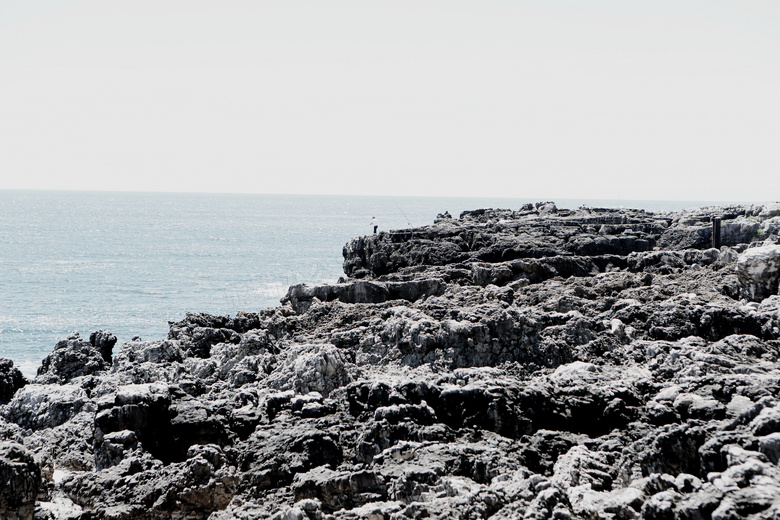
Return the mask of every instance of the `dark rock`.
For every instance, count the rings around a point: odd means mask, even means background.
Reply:
[[[646,474],[657,473],[668,473],[673,475],[684,473],[699,475],[701,466],[699,448],[705,443],[706,433],[700,428],[683,425],[664,429],[654,438],[652,449],[643,462],[643,470]]]
[[[503,389],[498,389],[470,387],[446,389],[441,392],[437,405],[438,410],[437,414],[445,424],[456,429],[467,427],[480,427],[510,437],[518,437],[531,432],[531,421],[519,414],[513,405],[514,399],[506,395]]]
[[[24,386],[27,382],[20,370],[14,366],[13,361],[0,358],[0,404],[4,404],[11,400],[16,391]]]
[[[109,363],[104,358],[100,349],[95,347],[92,343],[83,341],[77,333],[73,333],[63,340],[59,341],[50,355],[45,358],[39,368],[35,382],[43,384],[52,383],[66,383],[77,377],[97,374],[109,368]],[[107,340],[100,335],[101,345],[105,345]]]
[[[199,519],[207,518],[211,512],[226,509],[237,489],[238,477],[222,451],[216,445],[193,446],[187,453],[185,461],[163,467],[158,462],[145,458],[128,458],[112,468],[98,472],[75,473],[67,477],[61,485],[67,497],[86,510],[79,518],[113,518],[151,520],[176,517]]]
[[[32,520],[34,516],[36,499],[41,482],[41,472],[31,453],[21,445],[13,442],[0,442],[0,492],[0,517],[9,520]]]
[[[117,337],[105,330],[94,331],[90,336],[90,344],[94,347],[98,349],[106,363],[111,363],[112,360],[113,348],[117,341]]]
[[[707,247],[711,244],[712,234],[712,230],[710,226],[681,226],[671,228],[663,233],[660,238],[658,244],[661,249],[702,249]]]
[[[163,444],[165,451],[163,460],[182,461],[191,446],[198,445],[212,444],[222,447],[229,446],[232,442],[227,425],[227,420],[215,410],[212,405],[206,402],[186,396],[182,398],[174,400],[168,410],[170,429],[163,434],[167,437],[167,442]]]
[[[135,385],[124,388],[112,398],[101,402],[95,418],[95,446],[99,459],[112,460],[111,454],[102,455],[99,453],[103,445],[104,437],[108,434],[127,431],[132,432],[147,452],[163,461],[173,461],[176,457],[169,451],[171,426],[169,410],[172,400],[169,389],[161,385]]]
[[[188,448],[194,445],[203,444],[213,444],[225,446],[231,443],[228,426],[228,420],[215,412],[210,404],[186,395],[179,395],[165,387],[150,385],[137,385],[131,388],[127,387],[115,396],[113,400],[104,402],[95,418],[95,441],[98,454],[103,447],[106,435],[118,432],[132,432],[134,436],[149,453],[165,463],[184,461]],[[109,453],[106,460],[112,460]]]
[[[239,332],[244,332],[254,325],[254,318],[246,315],[237,316],[234,320],[224,315],[219,317],[200,313],[188,313],[185,319],[179,322],[171,322],[168,338],[179,341],[181,348],[193,356],[203,358],[209,357],[212,345],[225,342],[236,343],[240,341]]]
[[[325,431],[318,429],[313,423],[303,422],[294,426],[282,424],[278,429],[273,425],[262,425],[241,446],[242,450],[239,456],[238,466],[243,473],[241,481],[241,489],[256,494],[290,484],[297,474],[325,465],[333,470],[343,462],[342,448],[338,444],[338,435],[329,429]]]

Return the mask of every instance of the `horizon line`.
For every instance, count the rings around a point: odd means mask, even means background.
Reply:
[[[424,195],[390,194],[383,195],[369,194],[321,193],[282,193],[247,191],[243,192],[235,191],[207,191],[189,190],[181,191],[159,190],[122,190],[118,189],[42,188],[0,188],[0,192],[58,193],[125,194],[148,195],[227,195],[266,196],[325,197],[376,198],[417,198],[440,199],[486,199],[519,200],[531,202],[581,201],[638,202],[663,202],[729,204],[763,204],[777,201],[767,200],[762,202],[755,200],[728,200],[677,198],[657,199],[648,199],[620,197],[616,198],[604,197],[578,197],[564,196],[560,197],[540,196],[470,195]]]

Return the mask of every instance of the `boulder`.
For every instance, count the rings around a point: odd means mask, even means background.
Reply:
[[[744,297],[750,300],[759,302],[772,295],[778,294],[778,283],[780,279],[780,245],[769,244],[759,247],[750,248],[739,255],[737,262],[737,274],[742,287]]]
[[[126,385],[112,397],[103,398],[95,418],[95,445],[98,461],[105,466],[115,464],[123,454],[139,445],[146,451],[163,462],[179,462],[185,459],[187,451],[191,446],[199,444],[213,444],[225,447],[232,442],[227,418],[217,413],[210,403],[193,398],[177,389],[158,384]]]
[[[756,239],[761,237],[764,229],[763,225],[759,222],[752,219],[741,218],[725,223],[721,229],[721,243],[725,246],[734,246],[740,244],[749,243]]]
[[[169,322],[168,340],[178,340],[178,346],[188,355],[207,359],[210,355],[211,347],[219,343],[238,343],[241,339],[239,332],[244,332],[254,325],[254,317],[248,317],[240,312],[235,319],[231,319],[227,316],[214,316],[202,313],[187,313],[185,319],[178,322]]]
[[[135,341],[123,344],[114,358],[115,369],[121,369],[122,367],[129,366],[140,363],[152,363],[159,364],[183,361],[183,354],[176,341],[166,340],[161,341]]]
[[[670,228],[661,235],[658,244],[659,248],[666,250],[703,249],[711,245],[712,231],[711,226],[705,225],[703,226],[678,226]]]

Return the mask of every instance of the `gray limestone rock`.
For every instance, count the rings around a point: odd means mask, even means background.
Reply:
[[[742,286],[745,297],[753,301],[760,301],[770,296],[778,294],[778,283],[780,279],[780,246],[772,244],[748,249],[740,255],[737,261],[737,273]]]
[[[16,392],[13,398],[4,408],[0,408],[0,414],[7,420],[27,429],[36,430],[52,428],[60,425],[68,421],[84,409],[92,406],[88,395],[81,387],[74,385],[44,385],[35,383],[27,385]]]

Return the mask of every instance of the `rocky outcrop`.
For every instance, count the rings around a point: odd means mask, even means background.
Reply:
[[[743,288],[743,294],[750,300],[759,302],[772,295],[778,294],[780,279],[780,245],[769,244],[749,249],[740,255],[737,261],[737,273]]]
[[[36,379],[37,383],[68,383],[71,379],[83,376],[96,374],[105,370],[110,362],[113,345],[117,342],[116,337],[105,331],[98,331],[91,334],[89,342],[83,341],[78,333],[73,333],[65,339],[58,342],[52,353],[43,360]]]
[[[41,473],[30,452],[21,445],[13,442],[0,442],[0,492],[0,517],[9,520],[32,520],[34,516],[35,504],[41,481]]]
[[[777,205],[717,207],[667,213],[593,208],[563,209],[547,201],[513,210],[474,210],[455,218],[442,213],[431,226],[355,238],[343,248],[346,278],[334,284],[291,286],[280,307],[228,317],[194,313],[171,325],[168,338],[115,345],[112,334],[99,330],[86,341],[74,334],[57,344],[32,383],[24,385],[9,365],[0,365],[0,440],[0,476],[15,484],[0,488],[0,505],[46,520],[271,518],[277,520],[417,519],[764,520],[780,517],[780,301],[776,238],[780,227]],[[712,218],[721,218],[721,248],[712,248]]]
[[[119,463],[102,471],[73,473],[64,477],[59,486],[71,502],[77,504],[86,511],[81,514],[81,518],[106,518],[150,520],[169,518],[189,518],[206,519],[212,511],[225,509],[234,496],[238,479],[236,467],[229,465],[224,452],[216,445],[198,445],[187,450],[185,461],[164,465],[159,461],[143,455],[123,458]]]
[[[305,284],[295,285],[289,288],[286,298],[282,302],[289,303],[297,313],[304,312],[311,304],[315,298],[320,302],[338,300],[345,303],[380,303],[392,300],[400,299],[412,302],[430,296],[438,296],[444,293],[445,284],[442,280],[434,279],[425,279],[396,282],[385,282],[357,281],[328,285],[309,286]]]
[[[16,391],[24,386],[27,382],[20,370],[14,366],[13,361],[0,358],[0,404],[6,403],[12,398]]]

